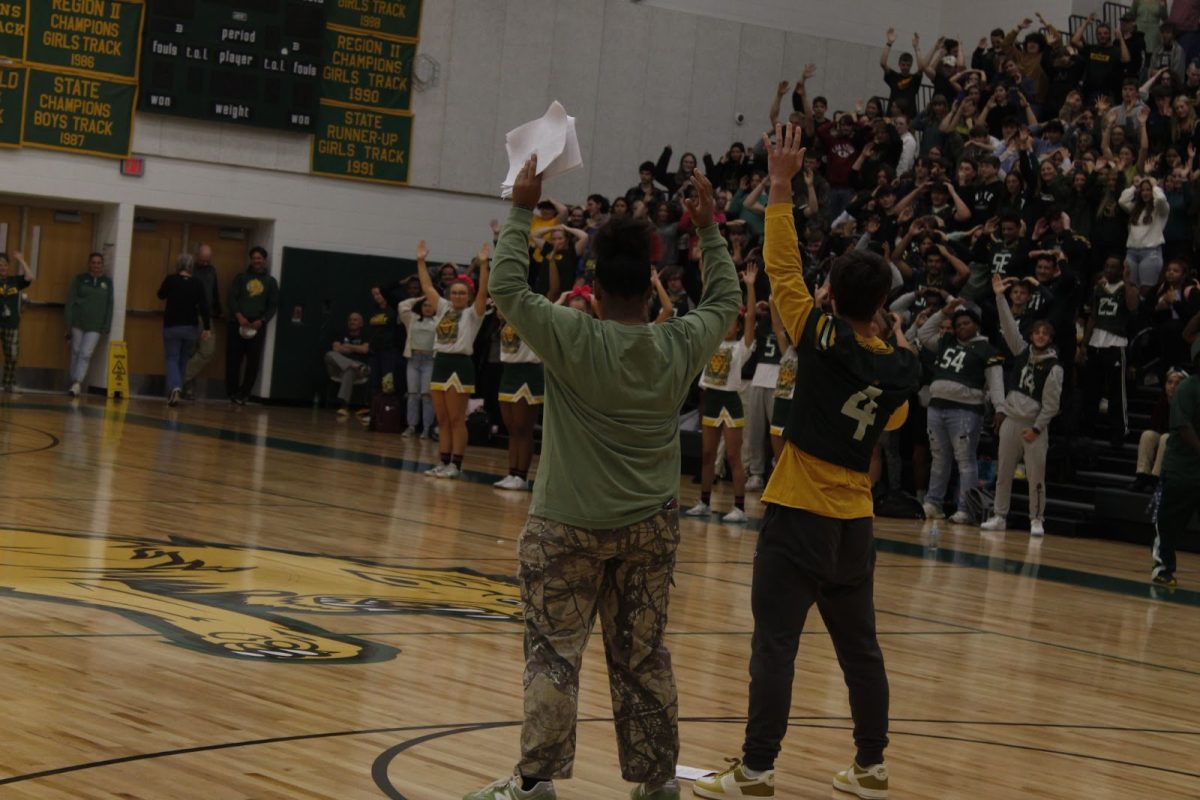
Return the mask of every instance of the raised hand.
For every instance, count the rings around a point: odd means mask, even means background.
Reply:
[[[919,49],[920,41],[920,37],[919,33],[914,33],[911,41],[914,52],[914,56]]]
[[[817,307],[822,307],[826,305],[829,299],[830,293],[830,288],[828,280],[814,291],[814,302]]]
[[[817,70],[815,63],[810,63],[805,65],[802,77],[802,81],[805,82],[816,74]]]
[[[758,269],[757,262],[752,259],[748,259],[745,263],[744,269],[742,273],[742,281],[748,286],[754,286],[758,273]]]
[[[489,221],[489,226],[492,231],[494,235],[498,235],[500,231],[501,227],[499,222],[496,218]]]
[[[477,258],[481,263],[488,261],[491,250],[491,244],[485,242],[480,248],[477,254]]]
[[[512,206],[533,210],[541,198],[542,186],[542,179],[538,173],[537,166],[537,154],[530,156],[522,167],[514,183],[512,195]]]
[[[790,85],[788,81],[780,81],[777,87],[777,96],[782,97],[786,94]]]
[[[684,199],[684,203],[694,224],[697,228],[703,228],[713,224],[714,205],[713,194],[713,188],[710,181],[697,169],[692,174],[690,181],[695,191],[693,195]]]
[[[1005,283],[1002,277],[999,273],[993,273],[992,278],[992,288],[995,295],[999,297],[1005,294],[1006,288]]]
[[[886,42],[889,47],[893,45],[897,39],[897,35],[894,27],[889,27],[886,32]]]
[[[768,172],[773,188],[777,185],[790,186],[792,179],[803,168],[806,150],[801,144],[802,138],[800,130],[790,122],[786,127],[778,123],[775,128],[775,145],[764,133],[763,140],[764,146],[768,154]]]
[[[423,240],[419,240],[416,250],[416,258],[418,262],[423,262],[427,259],[429,252],[426,242]]]

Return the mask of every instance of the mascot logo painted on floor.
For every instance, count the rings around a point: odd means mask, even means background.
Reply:
[[[434,614],[474,620],[520,621],[521,605],[518,588],[511,578],[490,576],[459,568],[417,568],[285,551],[123,537],[107,538],[34,531],[0,530],[0,597],[7,595],[84,605],[116,612],[163,633],[172,643],[210,654],[254,661],[337,663],[386,660],[396,656],[396,648],[335,633],[288,618],[288,613],[305,615]]]

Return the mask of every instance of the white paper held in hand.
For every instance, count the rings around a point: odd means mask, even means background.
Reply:
[[[539,173],[544,179],[566,173],[583,165],[575,126],[575,118],[567,115],[565,109],[558,101],[554,101],[542,117],[515,128],[506,134],[506,146],[509,162],[509,172],[501,187],[501,199],[511,198],[513,185],[520,170],[529,156],[537,154]]]

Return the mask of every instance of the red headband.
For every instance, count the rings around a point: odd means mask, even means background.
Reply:
[[[467,285],[471,292],[475,292],[476,288],[475,283],[469,275],[459,273],[452,282],[461,282]]]
[[[590,302],[591,301],[592,293],[591,286],[583,285],[573,289],[569,294],[568,299],[572,299],[576,297],[581,297]]]

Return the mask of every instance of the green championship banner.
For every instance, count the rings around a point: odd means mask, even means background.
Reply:
[[[23,59],[24,49],[26,22],[26,0],[0,0],[0,58]]]
[[[320,108],[311,154],[311,172],[315,174],[395,184],[407,184],[413,116],[407,112],[395,112],[322,104]]]
[[[26,75],[26,69],[22,67],[0,67],[0,147],[19,147],[20,143],[24,104],[24,94]]]
[[[133,114],[137,91],[136,84],[112,81],[69,73],[35,69],[29,69],[26,81],[26,96],[22,145],[108,157],[127,158],[130,151]]]
[[[368,34],[328,29],[325,33],[325,64],[322,70],[322,99],[393,110],[409,110],[411,98],[411,76],[417,44],[390,40]]]
[[[327,25],[341,26],[393,36],[417,38],[420,26],[421,0],[325,0]]]
[[[143,5],[129,0],[36,0],[29,5],[25,59],[30,65],[72,69],[132,80],[137,78]]]

